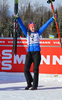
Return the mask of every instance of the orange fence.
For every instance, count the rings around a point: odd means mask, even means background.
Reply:
[[[17,53],[16,57],[14,54],[13,56],[13,39],[11,38],[0,38],[0,72],[24,72],[24,68],[25,60],[27,52],[27,42],[25,38],[17,39]],[[39,73],[48,74],[62,74],[62,48],[60,47],[60,43],[58,39],[42,39],[40,40],[41,54],[41,62],[39,68]],[[32,73],[33,69],[33,63],[30,70]]]

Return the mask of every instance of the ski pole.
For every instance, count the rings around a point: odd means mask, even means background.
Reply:
[[[59,39],[60,41],[61,46],[62,48],[62,43],[59,30],[57,22],[55,16],[54,16],[54,20],[56,25],[57,30]],[[47,2],[47,3],[51,3],[51,6],[53,14],[54,15],[55,15],[54,9],[53,5],[52,0],[50,0],[48,1]],[[53,0],[54,1],[56,0]]]

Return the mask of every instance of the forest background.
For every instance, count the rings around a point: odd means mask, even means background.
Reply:
[[[28,29],[28,27],[27,27],[29,22],[34,22],[36,27],[36,31],[37,30],[49,20],[53,15],[52,10],[43,5],[39,6],[38,2],[37,2],[33,5],[29,3],[31,2],[27,2],[30,0],[19,0],[19,8],[18,6],[19,11],[17,12],[19,12],[19,16],[21,19],[26,28]],[[2,5],[1,0],[0,1],[0,38],[3,34],[3,37],[11,37],[11,34],[13,37],[13,13],[11,16],[11,12],[9,2],[8,4],[7,0],[3,0],[3,4]],[[55,24],[54,20],[42,34],[42,37],[45,38],[49,38],[49,35],[53,35],[55,37],[53,38],[58,38],[57,30]],[[59,4],[58,8],[55,8],[55,12],[57,15],[57,22],[58,24],[61,37],[62,37],[62,6],[60,5]],[[17,37],[20,37],[20,35],[23,37],[25,37],[22,31],[18,25],[18,32]],[[21,2],[22,1],[24,2]]]

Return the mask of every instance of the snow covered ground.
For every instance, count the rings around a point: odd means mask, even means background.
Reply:
[[[44,75],[40,74],[39,77],[39,84],[38,89],[33,91],[34,90],[24,90],[27,84],[26,85],[26,81],[23,73],[12,73],[0,72],[0,100],[62,100],[62,75],[57,75],[59,76],[53,75],[46,75],[46,74]]]

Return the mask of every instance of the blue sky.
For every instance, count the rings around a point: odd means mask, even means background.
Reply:
[[[42,6],[42,4],[50,9],[51,9],[51,8],[50,4],[47,4],[47,0],[29,0],[27,1],[31,1],[30,2],[32,5],[36,3],[41,6]],[[55,2],[53,4],[55,8],[59,8],[58,7],[60,4],[62,7],[62,0],[55,0]],[[13,12],[14,6],[14,0],[8,0],[9,5],[10,3],[10,8],[11,12]]]

